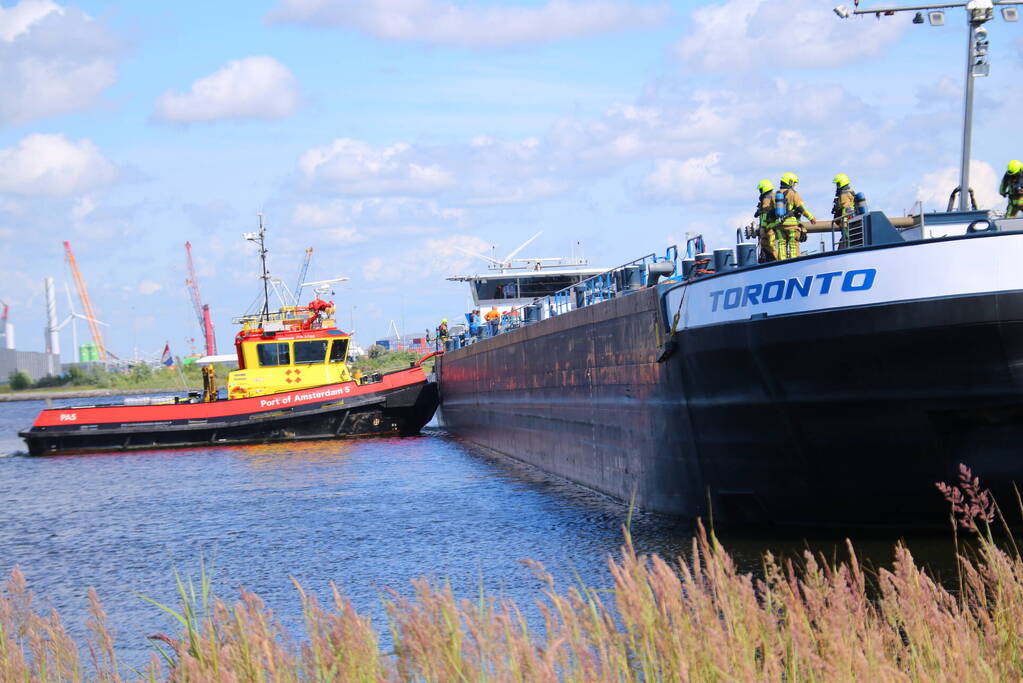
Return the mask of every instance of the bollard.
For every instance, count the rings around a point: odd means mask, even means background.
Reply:
[[[736,259],[737,267],[745,267],[752,266],[757,264],[757,243],[740,243],[736,245]]]
[[[634,291],[642,288],[642,268],[636,265],[625,266],[622,270],[622,289],[625,291]]]
[[[729,248],[723,248],[719,249],[715,249],[713,253],[713,258],[714,270],[720,273],[734,268],[735,266],[733,249]]]

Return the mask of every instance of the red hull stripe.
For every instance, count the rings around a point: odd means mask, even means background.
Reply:
[[[385,374],[380,382],[364,385],[350,382],[313,387],[251,398],[224,400],[208,403],[187,403],[151,406],[110,406],[83,408],[55,408],[42,410],[32,427],[67,426],[71,425],[146,422],[169,420],[204,419],[236,416],[278,410],[284,407],[291,407],[372,394],[427,381],[423,368],[412,368],[407,370]]]

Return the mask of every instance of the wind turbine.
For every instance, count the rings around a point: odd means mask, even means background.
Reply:
[[[78,319],[95,322],[100,325],[109,326],[106,323],[79,313],[74,310],[73,301],[66,281],[65,284],[65,290],[67,297],[70,314],[53,329],[58,331],[66,326],[70,322],[72,326],[73,350],[73,362],[77,362],[79,352],[76,321]]]
[[[535,234],[517,247],[501,260],[496,259],[477,252],[454,245],[452,247],[469,255],[475,256],[490,262],[502,270],[512,267],[512,259],[526,247],[541,235],[542,231]]]

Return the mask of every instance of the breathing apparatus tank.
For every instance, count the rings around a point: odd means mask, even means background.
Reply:
[[[868,207],[865,195],[861,192],[856,192],[854,196],[855,208],[855,213],[858,215],[863,215],[867,213]]]
[[[786,198],[784,192],[779,190],[775,194],[775,217],[780,220],[785,218],[788,211]]]

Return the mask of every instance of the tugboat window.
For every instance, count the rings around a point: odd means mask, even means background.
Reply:
[[[294,364],[323,363],[326,355],[327,340],[313,340],[313,341],[294,342]]]
[[[257,353],[260,366],[265,367],[269,367],[290,364],[289,344],[285,343],[268,343],[257,345]]]
[[[329,361],[332,363],[342,362],[346,362],[347,351],[349,343],[349,339],[342,339],[338,340],[334,340],[332,344]]]

